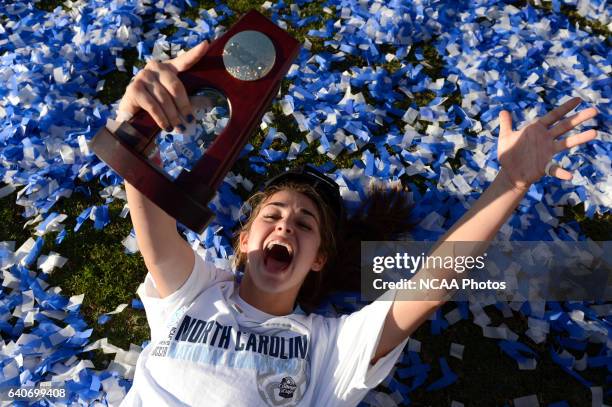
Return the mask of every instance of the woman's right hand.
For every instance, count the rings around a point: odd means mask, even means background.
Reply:
[[[174,129],[183,130],[186,123],[191,123],[194,119],[192,107],[183,84],[176,74],[187,70],[200,60],[206,52],[209,46],[208,41],[204,41],[195,47],[173,59],[161,62],[153,61],[148,62],[143,70],[136,75],[128,86],[119,106],[118,111],[134,115],[138,110],[143,109],[149,113],[159,127],[169,132]]]

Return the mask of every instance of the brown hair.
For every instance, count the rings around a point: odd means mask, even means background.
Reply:
[[[246,254],[240,251],[239,233],[248,231],[265,201],[276,192],[287,189],[305,194],[316,205],[320,218],[321,245],[318,252],[326,257],[326,263],[321,271],[308,273],[298,293],[297,301],[304,310],[311,313],[328,294],[337,291],[360,291],[360,253],[362,240],[389,240],[401,238],[413,227],[409,219],[412,204],[406,189],[399,182],[389,187],[384,187],[380,184],[371,185],[367,200],[361,204],[354,215],[348,219],[335,219],[334,213],[311,185],[290,182],[272,186],[261,192],[256,193],[244,203],[250,210],[247,222],[242,225],[235,239],[233,263],[237,271],[246,265]]]

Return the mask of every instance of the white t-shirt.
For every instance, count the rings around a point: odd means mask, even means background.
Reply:
[[[167,297],[160,298],[150,273],[137,291],[144,305],[151,332],[151,341],[143,350],[138,359],[132,387],[120,406],[254,406],[355,406],[364,398],[368,390],[378,385],[390,372],[401,353],[406,340],[374,365],[370,365],[388,311],[395,293],[390,291],[357,312],[337,318],[328,318],[315,314],[305,315],[299,308],[292,314],[280,317],[265,313],[249,305],[239,297],[237,284],[231,271],[217,269],[196,254],[194,269],[182,287]]]

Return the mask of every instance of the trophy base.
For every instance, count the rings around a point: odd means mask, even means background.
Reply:
[[[168,176],[148,162],[145,157],[135,151],[105,127],[102,127],[92,141],[91,146],[96,155],[117,173],[168,214],[190,229],[198,233],[202,232],[214,215],[210,209],[200,201],[176,185]],[[214,196],[214,191],[209,191],[209,199]]]

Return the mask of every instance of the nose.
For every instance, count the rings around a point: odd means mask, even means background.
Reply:
[[[285,231],[283,232],[287,233],[292,233],[293,229],[290,225],[289,220],[285,218],[278,221],[276,225],[276,231],[279,232]]]

